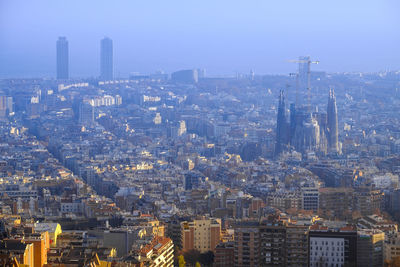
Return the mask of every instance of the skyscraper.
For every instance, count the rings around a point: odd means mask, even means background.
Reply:
[[[357,231],[355,227],[351,226],[342,227],[336,226],[328,227],[323,225],[315,224],[310,228],[309,235],[309,266],[366,266],[357,264]]]
[[[111,39],[107,37],[105,37],[105,38],[101,40],[100,62],[100,79],[105,80],[113,80],[113,43]]]
[[[330,89],[327,110],[327,131],[328,147],[328,151],[334,153],[338,153],[339,151],[338,136],[338,118],[336,100],[335,94],[333,89]]]
[[[67,37],[59,37],[59,38],[56,43],[56,47],[57,61],[56,66],[57,64],[57,79],[68,79],[69,77],[69,59],[68,42],[66,38]]]

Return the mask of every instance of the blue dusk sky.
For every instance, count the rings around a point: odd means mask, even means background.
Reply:
[[[58,36],[66,36],[69,42],[70,64],[71,77],[94,77],[99,75],[99,61],[100,39],[106,36],[113,39],[115,75],[126,76],[131,72],[150,73],[160,70],[167,72],[189,68],[205,68],[210,75],[230,75],[236,72],[248,73],[252,69],[258,74],[284,74],[295,71],[297,66],[286,61],[302,55],[308,55],[322,62],[313,69],[337,72],[358,71],[369,72],[400,69],[400,0],[269,0],[197,0],[107,0],[0,0],[0,78],[13,77],[55,77],[55,44]]]

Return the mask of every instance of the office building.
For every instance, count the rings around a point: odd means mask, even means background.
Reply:
[[[318,211],[319,207],[319,189],[316,187],[305,187],[303,188],[302,189],[302,207],[305,211],[306,210]]]
[[[69,77],[69,53],[68,42],[66,38],[67,37],[59,37],[56,44],[57,63],[56,61],[57,69],[57,79],[68,79]]]
[[[355,228],[351,226],[341,227],[331,227],[319,225],[316,224],[311,227],[309,233],[309,259],[310,267],[325,266],[357,266],[357,232]]]
[[[114,76],[113,75],[113,43],[111,39],[106,37],[107,38],[105,38],[101,40],[100,56],[100,79],[103,80],[113,80]]]

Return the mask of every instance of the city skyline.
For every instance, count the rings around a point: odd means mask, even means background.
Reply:
[[[383,3],[368,1],[337,2],[324,6],[313,0],[308,3],[299,3],[287,0],[276,3],[254,1],[247,4],[222,1],[218,3],[203,2],[202,5],[192,4],[180,4],[176,1],[155,4],[120,1],[114,5],[101,1],[96,5],[89,1],[79,4],[79,9],[74,8],[78,3],[71,1],[62,8],[43,0],[23,4],[19,1],[5,2],[0,3],[0,77],[52,77],[54,72],[53,41],[59,36],[67,36],[70,43],[70,77],[95,77],[99,74],[98,40],[106,35],[113,39],[115,51],[115,75],[126,77],[132,72],[151,73],[161,69],[169,73],[179,69],[204,68],[208,70],[209,75],[230,75],[236,72],[247,73],[252,69],[258,74],[272,74],[292,72],[294,68],[285,60],[295,58],[299,55],[312,55],[324,63],[315,69],[331,72],[374,72],[400,69],[396,44],[400,42],[397,32],[400,21],[397,15],[400,9],[397,1],[388,0]],[[30,38],[30,46],[26,45],[20,37]],[[67,14],[76,14],[72,21]],[[208,14],[204,18],[198,14]],[[39,14],[38,19],[32,14]],[[136,15],[130,16],[133,11]]]
[[[109,266],[164,267],[399,267],[400,263],[400,57],[399,49],[400,3],[396,0],[338,0],[333,2],[316,0],[180,1],[84,0],[0,1],[0,266],[53,267]]]

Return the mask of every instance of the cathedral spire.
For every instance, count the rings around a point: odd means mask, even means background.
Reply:
[[[333,88],[330,88],[329,93],[328,105],[327,110],[327,130],[328,144],[328,148],[329,152],[337,153],[339,152],[338,133],[338,117],[337,110],[336,99]]]
[[[281,90],[279,96],[278,112],[277,117],[276,139],[275,149],[275,153],[276,155],[280,154],[283,150],[288,144],[289,140],[289,126],[287,122],[286,116],[286,112],[285,99],[284,92],[285,91]]]

